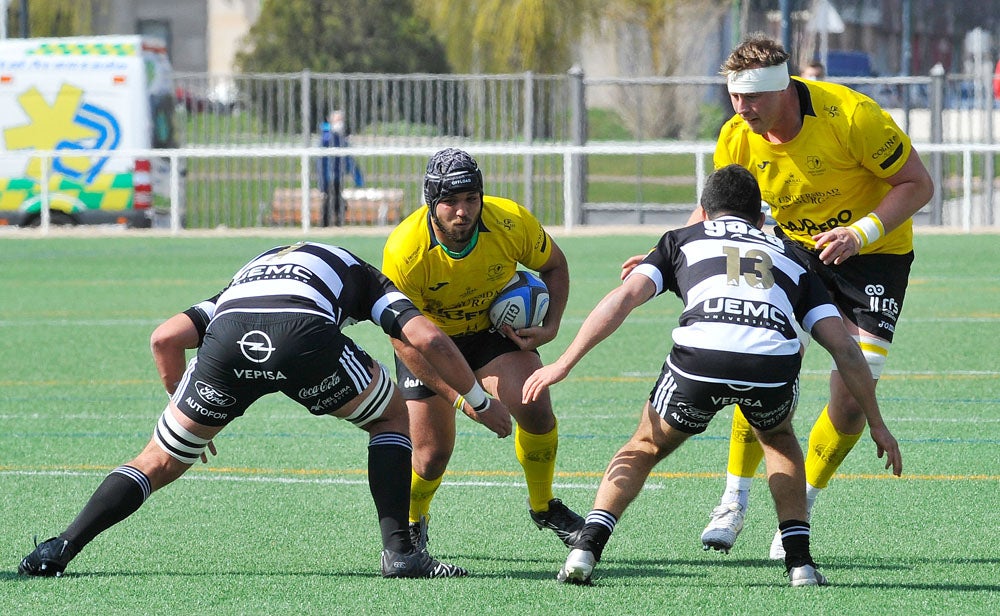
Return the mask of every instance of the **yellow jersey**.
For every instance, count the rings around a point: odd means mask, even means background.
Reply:
[[[799,95],[803,120],[800,132],[788,143],[776,144],[753,132],[737,113],[721,130],[714,156],[716,169],[735,162],[755,174],[760,186],[763,200],[769,204],[772,217],[789,238],[809,248],[816,247],[811,236],[838,226],[848,226],[872,212],[892,186],[884,180],[900,170],[912,152],[911,141],[890,116],[871,99],[842,85],[826,82],[792,79]],[[912,251],[912,221],[908,218],[904,223],[862,250],[862,254],[873,253],[904,254]]]
[[[519,263],[535,272],[547,262],[552,252],[552,241],[540,223],[526,208],[511,200],[484,195],[477,242],[472,250],[463,257],[456,258],[447,254],[434,235],[428,207],[424,205],[404,219],[391,233],[384,247],[382,271],[423,313],[450,336],[469,334],[487,330],[491,327],[488,312],[491,303],[501,289],[513,276]]]

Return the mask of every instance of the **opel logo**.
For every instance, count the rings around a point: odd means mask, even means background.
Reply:
[[[245,333],[238,343],[240,347],[242,354],[249,360],[256,363],[263,363],[267,361],[275,350],[270,339],[266,333],[258,330],[255,330]]]

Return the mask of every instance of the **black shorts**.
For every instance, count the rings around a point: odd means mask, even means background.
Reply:
[[[330,319],[316,315],[293,313],[229,313],[217,317],[210,325],[196,356],[189,363],[179,386],[172,399],[178,408],[194,421],[203,425],[222,426],[242,415],[252,403],[263,395],[280,391],[306,408],[314,415],[327,414],[339,408],[365,390],[373,378],[371,372],[374,360],[341,331]]]
[[[691,379],[671,369],[665,361],[660,375],[649,397],[652,408],[670,425],[680,431],[691,434],[701,434],[720,409],[737,403],[750,425],[761,430],[768,430],[782,423],[796,408],[799,389],[798,379],[777,387],[741,386]]]
[[[499,356],[521,350],[515,343],[499,333],[487,331],[471,334],[451,337],[472,370],[477,371]],[[405,400],[416,400],[425,399],[436,395],[434,391],[419,381],[398,357],[395,358],[397,384]]]
[[[799,259],[820,276],[832,297],[833,301],[849,320],[863,330],[891,342],[901,312],[914,255],[912,251],[904,255],[886,254],[855,255],[839,265],[827,266],[818,259],[819,252],[802,246],[785,238],[785,243]]]

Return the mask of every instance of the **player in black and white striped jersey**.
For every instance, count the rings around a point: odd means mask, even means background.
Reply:
[[[482,393],[470,369],[452,340],[430,321],[378,270],[343,248],[315,243],[300,243],[270,249],[242,267],[222,292],[165,321],[153,334],[151,344],[158,372],[171,398],[143,452],[109,474],[71,525],[60,535],[42,543],[20,563],[19,571],[25,575],[60,576],[71,559],[100,533],[134,513],[153,492],[176,480],[199,459],[207,461],[206,449],[215,455],[212,439],[261,396],[280,391],[316,415],[331,415],[346,420],[369,433],[368,474],[383,541],[381,568],[384,577],[450,577],[467,575],[466,569],[434,560],[427,551],[413,548],[407,520],[412,452],[405,404],[385,368],[342,332],[343,328],[366,319],[379,325],[387,335],[419,351],[459,391],[468,391],[470,417]],[[490,399],[488,412],[507,416],[505,437],[512,426],[504,404]],[[185,350],[199,349],[185,367]]]
[[[587,583],[621,514],[638,494],[652,468],[694,434],[703,432],[714,415],[724,407],[739,403],[765,450],[768,476],[786,552],[785,568],[793,586],[826,584],[826,578],[816,570],[809,548],[809,526],[806,520],[804,460],[790,422],[797,400],[801,345],[795,323],[829,350],[866,414],[879,457],[886,456],[886,468],[902,472],[898,445],[881,418],[869,368],[818,277],[785,251],[782,242],[764,233],[758,184],[746,169],[734,164],[715,171],[707,180],[701,198],[707,221],[666,233],[640,264],[594,308],[565,352],[553,363],[536,371],[525,383],[524,400],[532,399],[550,385],[562,380],[588,351],[616,330],[633,309],[667,290],[683,299],[685,307],[672,334],[674,344],[645,406],[637,431],[610,461],[593,507],[558,578],[564,582]]]

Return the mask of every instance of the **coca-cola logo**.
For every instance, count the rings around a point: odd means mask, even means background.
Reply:
[[[300,389],[299,396],[302,399],[308,399],[319,395],[329,390],[338,385],[341,380],[340,374],[331,374],[323,379],[321,383],[317,385]]]
[[[196,381],[195,387],[199,397],[209,404],[222,407],[227,407],[236,403],[236,399],[232,396],[220,391],[211,385],[202,381]]]

